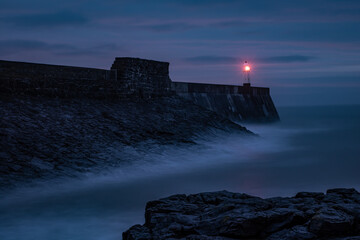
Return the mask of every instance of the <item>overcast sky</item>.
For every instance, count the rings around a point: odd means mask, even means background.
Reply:
[[[270,87],[276,105],[286,105],[360,104],[360,0],[271,0],[226,0],[133,0],[129,1],[115,0],[0,0],[0,59],[5,60],[25,61],[67,65],[84,66],[108,69],[116,56],[130,56],[170,62],[170,74],[173,81],[183,81],[228,84],[242,84],[241,64],[244,60],[248,60],[252,66],[251,76],[253,85]]]

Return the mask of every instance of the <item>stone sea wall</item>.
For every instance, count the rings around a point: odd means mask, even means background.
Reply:
[[[39,95],[53,97],[70,97],[87,96],[96,97],[114,94],[113,91],[116,91],[116,83],[113,81],[106,81],[110,78],[108,70],[86,68],[62,66],[30,63],[6,61],[0,61],[0,90],[1,94],[32,95],[34,96]]]
[[[129,95],[136,95],[141,97],[145,97],[160,96],[169,95],[171,90],[171,81],[169,75],[169,63],[135,58],[116,58],[111,68],[114,71],[116,71],[116,77],[117,83],[121,85],[122,89]]]
[[[107,98],[120,98],[137,97],[144,98],[168,95],[170,91],[171,84],[168,69],[169,63],[133,58],[116,58],[116,59],[110,70],[77,67],[53,65],[30,63],[7,61],[0,61],[0,94],[8,94],[57,97],[63,98],[72,97]]]
[[[110,99],[119,98],[126,99],[130,98],[145,99],[164,96],[177,95],[207,109],[218,113],[233,121],[255,121],[266,122],[279,120],[278,114],[271,98],[268,88],[252,87],[248,84],[241,86],[172,82],[169,76],[169,63],[135,58],[116,58],[110,69],[111,70],[41,64],[7,61],[0,61],[0,95],[17,95],[44,96],[60,98],[75,98],[84,97],[94,99]]]
[[[208,109],[216,112],[236,122],[251,121],[261,121],[266,122],[279,120],[279,116],[270,95],[269,88],[255,87],[251,87],[248,83],[243,86],[224,85],[212,84],[189,83],[181,82],[172,82],[172,89],[180,96]]]
[[[109,170],[131,163],[142,162],[150,155],[157,151],[161,152],[165,149],[183,146],[187,150],[196,147],[196,142],[207,139],[212,134],[223,136],[236,133],[246,136],[253,136],[248,130],[213,112],[187,102],[177,96],[135,100],[116,100],[112,101],[91,99],[34,97],[9,97],[0,97],[0,191],[29,183],[34,180],[44,180],[51,179],[61,176],[79,176],[85,173]]]

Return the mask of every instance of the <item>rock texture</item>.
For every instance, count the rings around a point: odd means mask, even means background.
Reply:
[[[264,199],[245,194],[233,193],[225,191],[190,195],[176,195],[156,201],[147,202],[144,225],[135,225],[123,234],[123,240],[172,239],[195,239],[199,240],[244,239],[291,240],[329,239],[338,240],[360,240],[360,193],[353,189],[329,189],[326,194],[320,193],[302,192],[293,197],[281,197]]]
[[[140,99],[131,101],[78,99],[58,99],[42,97],[24,97],[0,96],[0,188],[12,187],[15,183],[26,182],[36,179],[48,179],[61,176],[76,176],[82,173],[92,172],[135,162],[150,154],[161,154],[162,149],[170,145],[184,145],[188,148],[194,146],[197,140],[212,134],[224,134],[237,133],[249,135],[250,131],[216,114],[189,103],[176,96],[144,100]]]

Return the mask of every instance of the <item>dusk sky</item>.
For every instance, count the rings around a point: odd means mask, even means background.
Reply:
[[[44,0],[0,0],[0,59],[102,68],[109,69],[115,57],[137,57],[170,62],[170,75],[173,81],[181,81],[226,84],[242,84],[243,80],[241,72],[242,61],[247,60],[251,63],[253,71],[251,75],[253,85],[270,87],[273,99],[276,105],[316,105],[339,104],[360,104],[360,0],[305,0],[297,1],[285,0],[279,1],[259,0],[255,1],[215,0],[159,0],[155,1],[143,0],[122,1],[118,0],[64,0],[60,1]]]

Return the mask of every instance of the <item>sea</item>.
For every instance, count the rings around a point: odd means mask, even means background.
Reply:
[[[159,146],[143,151],[128,165],[102,173],[91,174],[78,178],[48,180],[27,186],[0,193],[0,240],[62,240],[66,239],[77,240],[120,240],[124,231],[134,224],[144,224],[145,202],[180,193],[189,194],[203,192],[224,190],[245,193],[265,198],[277,196],[292,196],[301,191],[325,192],[331,188],[354,188],[360,191],[360,105],[344,106],[305,106],[279,107],[280,122],[269,124],[243,124],[250,130],[258,134],[257,138],[236,134],[203,136],[196,146]]]

